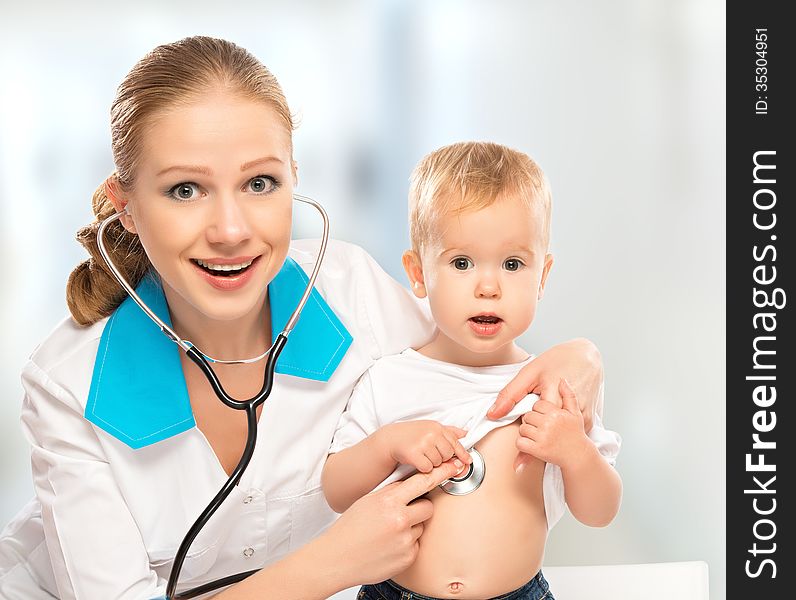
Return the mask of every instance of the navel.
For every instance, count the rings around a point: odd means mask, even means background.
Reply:
[[[464,589],[464,584],[460,582],[453,582],[449,584],[449,590],[450,592],[455,594],[457,593],[461,593]]]

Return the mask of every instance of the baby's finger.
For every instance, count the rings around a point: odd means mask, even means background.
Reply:
[[[454,447],[450,440],[445,436],[436,443],[436,448],[442,458],[442,462],[446,461],[451,458],[454,454]]]
[[[471,463],[472,459],[469,453],[460,442],[456,441],[452,444],[453,455],[457,459],[461,461],[463,465],[467,465]]]
[[[429,458],[423,453],[419,453],[413,457],[412,463],[415,468],[422,473],[427,473],[431,472],[434,466]]]
[[[461,443],[457,441],[455,445],[455,453],[457,457],[461,460],[463,464],[468,465],[472,463],[472,457],[465,447]]]
[[[425,447],[424,452],[425,457],[429,460],[434,467],[441,465],[444,461],[442,455],[436,446],[437,445],[430,445]]]
[[[519,435],[524,438],[535,441],[537,440],[539,429],[535,426],[526,424],[522,424],[519,429]]]
[[[465,464],[469,464],[472,462],[472,458],[468,451],[464,447],[461,443],[458,438],[454,438],[448,437],[448,440],[451,444],[454,454]]]
[[[535,456],[535,451],[539,445],[535,441],[526,437],[517,437],[515,444],[518,450],[523,453],[528,454]]]
[[[530,411],[524,414],[522,418],[522,424],[525,425],[526,424],[535,426],[539,426],[543,423],[546,418],[544,414],[534,411]]]
[[[561,408],[552,403],[545,400],[540,399],[534,403],[532,411],[537,413],[546,414],[558,410]]]
[[[527,465],[533,459],[529,454],[522,452],[518,452],[515,458],[514,462],[513,467],[516,473],[520,473]]]
[[[468,432],[466,430],[453,426],[447,425],[449,426],[444,426],[448,431],[452,431],[457,439],[465,436]]]

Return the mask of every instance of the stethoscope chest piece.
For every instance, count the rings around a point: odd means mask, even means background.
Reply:
[[[445,492],[452,495],[466,495],[476,490],[482,484],[485,474],[485,463],[483,457],[475,448],[471,448],[469,452],[473,460],[469,467],[468,471],[459,477],[449,479],[438,486]]]

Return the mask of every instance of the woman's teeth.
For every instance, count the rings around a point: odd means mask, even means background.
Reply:
[[[250,266],[254,259],[248,261],[244,263],[234,264],[216,264],[204,261],[200,259],[196,259],[195,262],[199,265],[207,270],[223,273],[227,272],[240,271]]]

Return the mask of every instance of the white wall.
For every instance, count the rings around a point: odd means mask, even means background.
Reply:
[[[249,49],[276,73],[302,123],[295,139],[302,191],[326,203],[333,220],[333,236],[362,244],[393,274],[401,278],[399,256],[406,244],[405,201],[408,174],[421,155],[442,144],[465,139],[489,139],[517,147],[533,155],[546,170],[554,191],[553,246],[556,262],[536,322],[523,341],[532,352],[573,336],[589,336],[601,348],[606,368],[606,424],[621,433],[625,442],[618,463],[626,489],[620,515],[608,529],[589,529],[566,517],[552,532],[546,555],[548,565],[705,560],[710,564],[713,600],[724,598],[725,194],[724,5],[717,0],[646,0],[498,2],[245,2],[219,3],[181,0],[167,3],[147,1],[112,10],[107,3],[18,3],[3,7],[0,25],[0,249],[4,258],[0,314],[3,335],[0,388],[0,527],[31,495],[27,448],[18,426],[20,368],[36,344],[65,314],[64,285],[70,270],[85,255],[73,240],[75,229],[89,221],[91,192],[112,169],[107,116],[115,88],[135,61],[154,45],[198,33],[225,37]],[[314,234],[313,226],[298,223],[299,234]]]

